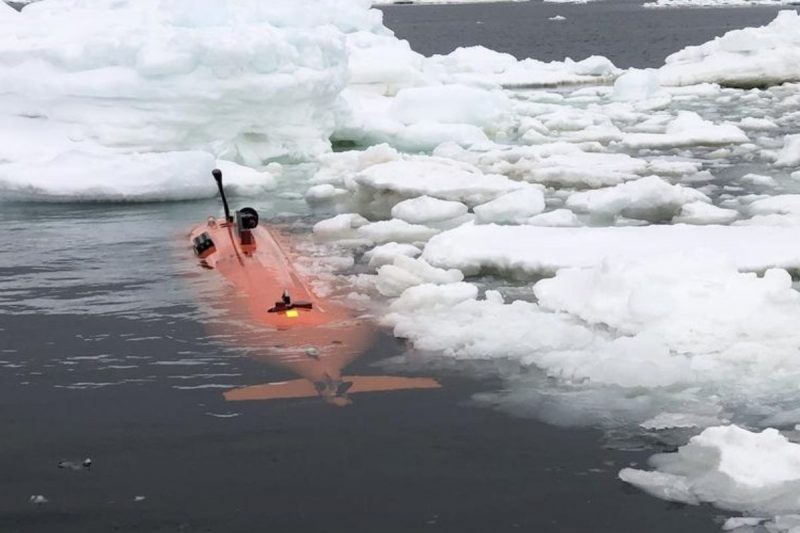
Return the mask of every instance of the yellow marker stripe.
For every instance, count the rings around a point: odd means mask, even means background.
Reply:
[[[294,309],[291,309],[286,311],[286,317],[291,318],[295,318],[299,317],[299,313],[298,311]]]

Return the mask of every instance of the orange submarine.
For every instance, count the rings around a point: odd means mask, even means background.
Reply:
[[[342,406],[349,404],[351,394],[367,392],[440,388],[439,382],[431,378],[388,376],[344,376],[341,371],[373,343],[376,332],[374,324],[343,304],[317,296],[310,287],[310,282],[297,272],[275,233],[260,223],[258,213],[252,208],[244,207],[231,216],[223,186],[221,170],[214,169],[212,174],[218,186],[225,213],[223,221],[212,217],[192,230],[189,237],[196,257],[208,276],[217,274],[222,277],[224,294],[213,300],[213,307],[219,307],[221,318],[210,323],[213,332],[244,347],[256,358],[299,375],[300,379],[237,388],[223,393],[227,401],[319,397],[332,404]]]

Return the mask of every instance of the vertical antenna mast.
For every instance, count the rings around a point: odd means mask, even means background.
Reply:
[[[222,183],[222,174],[221,170],[217,169],[213,169],[212,174],[217,184],[222,200],[224,208],[225,216],[225,220],[229,222],[232,221],[232,217],[230,216],[229,207],[225,195]]]

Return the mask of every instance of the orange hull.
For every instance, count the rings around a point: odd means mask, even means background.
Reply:
[[[342,377],[342,370],[372,343],[375,331],[369,320],[356,316],[352,310],[340,304],[319,298],[296,271],[279,243],[267,228],[256,225],[252,229],[240,232],[236,223],[209,218],[208,222],[193,229],[190,236],[202,266],[221,275],[226,282],[225,294],[214,299],[221,308],[223,319],[216,324],[215,331],[254,351],[256,358],[289,369],[304,379],[237,389],[224,394],[228,400],[268,399],[319,396],[332,403],[342,405],[349,403],[349,393],[417,388],[437,388],[437,381],[427,378],[403,378],[384,376]]]

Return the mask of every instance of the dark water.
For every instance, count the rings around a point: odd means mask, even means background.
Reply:
[[[582,5],[549,3],[533,0],[528,2],[452,5],[402,5],[382,7],[385,22],[398,36],[409,41],[415,50],[425,55],[448,53],[460,46],[482,45],[495,50],[510,53],[519,59],[532,58],[544,61],[562,60],[567,57],[577,60],[593,55],[604,55],[620,67],[659,67],[666,57],[688,45],[701,44],[732,29],[763,25],[774,19],[780,8],[774,7],[666,9],[644,9],[638,1],[597,1]],[[563,22],[547,20],[556,15],[567,17]]]

